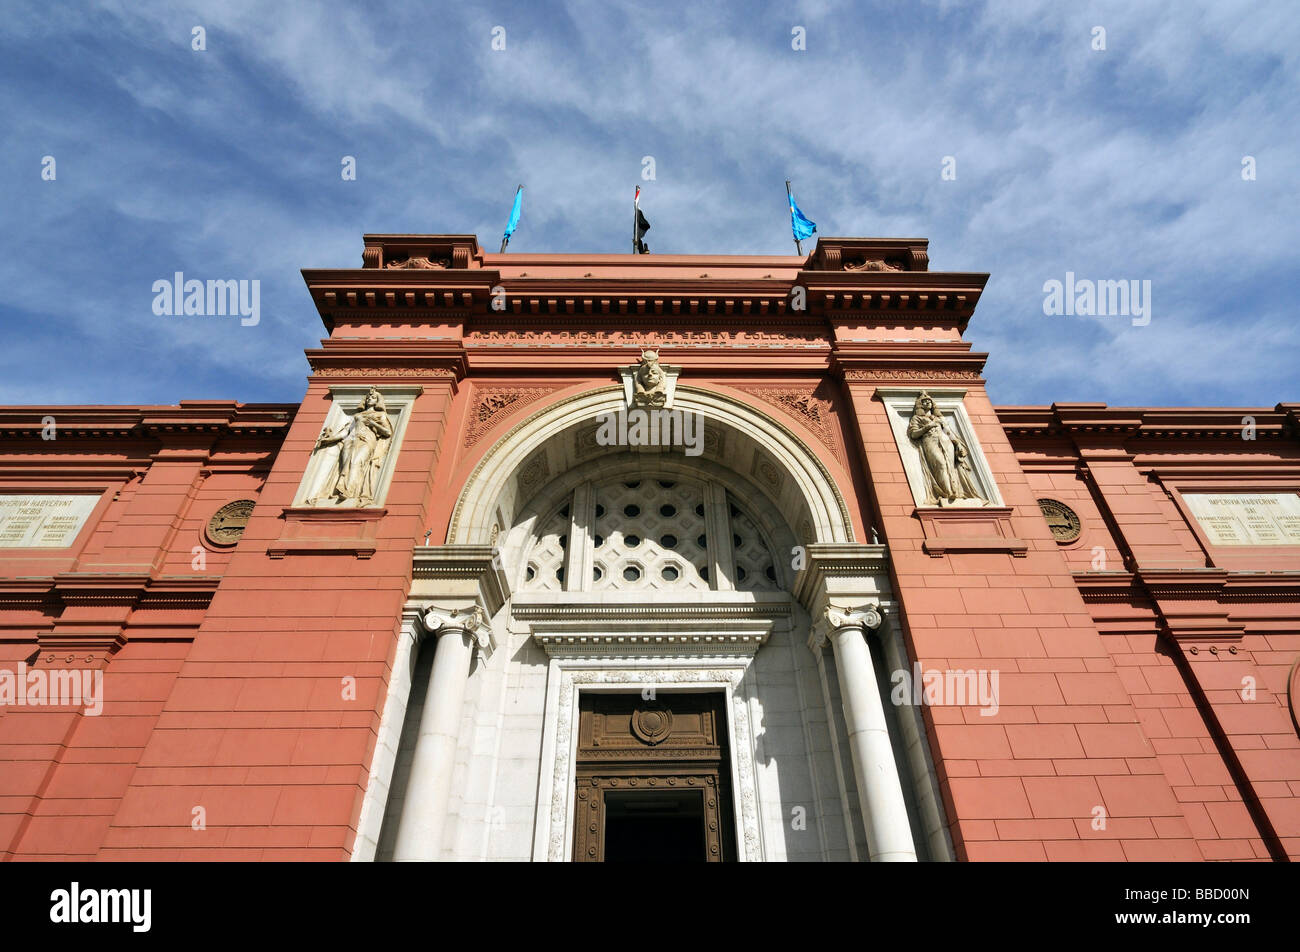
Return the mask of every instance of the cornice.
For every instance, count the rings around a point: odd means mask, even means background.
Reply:
[[[964,341],[931,341],[905,342],[883,341],[844,341],[836,343],[831,358],[848,382],[905,383],[934,380],[975,384],[983,382],[981,375],[988,357],[987,353],[973,352],[969,343]]]
[[[1167,408],[1109,407],[1105,403],[1083,404],[1056,404],[1049,406],[1001,406],[993,409],[1009,435],[1039,438],[1049,436],[1117,437],[1123,439],[1181,440],[1228,439],[1240,440],[1246,416],[1253,419],[1257,441],[1297,436],[1296,416],[1290,405],[1279,404],[1274,408],[1230,408],[1184,407]]]
[[[1197,601],[1216,600],[1232,602],[1254,601],[1300,603],[1300,571],[1235,571],[1220,569],[1139,569],[1138,572],[1103,572],[1077,571],[1072,573],[1076,585],[1087,603],[1133,601],[1150,604],[1159,601]]]
[[[40,438],[47,416],[54,419],[58,439],[70,436],[104,438],[112,437],[155,438],[175,434],[210,434],[216,436],[260,436],[276,434],[287,429],[298,409],[298,404],[242,404],[232,401],[182,401],[176,406],[132,406],[102,407],[83,405],[0,408],[0,436]]]
[[[433,580],[441,582],[460,581],[472,583],[489,617],[494,616],[509,596],[509,586],[499,560],[499,555],[494,546],[473,544],[416,545],[412,558],[412,577],[415,582]]]
[[[968,320],[987,281],[987,273],[930,272],[926,239],[823,238],[809,257],[709,255],[595,255],[485,254],[471,235],[366,235],[362,267],[350,269],[304,269],[302,273],[327,329],[339,323],[462,321],[469,315],[488,313],[496,288],[505,290],[505,315],[613,315],[781,317],[796,312],[789,305],[796,285],[808,291],[808,311],[908,313],[925,312],[960,323]]]
[[[446,377],[462,381],[468,372],[466,353],[459,341],[436,342],[426,338],[400,340],[336,339],[323,340],[321,348],[305,350],[305,354],[313,372],[313,379],[336,377]]]
[[[207,607],[222,581],[221,575],[170,576],[158,577],[134,573],[62,573],[52,576],[0,580],[0,604],[13,608],[21,603],[30,607],[53,603],[66,605],[133,605],[138,609],[152,610],[181,609],[200,610]]]

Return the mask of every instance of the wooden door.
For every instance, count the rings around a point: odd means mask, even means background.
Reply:
[[[724,697],[723,693],[661,694],[654,700],[644,700],[640,694],[580,693],[580,719],[576,771],[574,859],[579,862],[632,861],[665,862],[733,860],[735,855]]]

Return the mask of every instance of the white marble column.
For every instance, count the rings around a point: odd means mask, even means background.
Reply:
[[[440,855],[464,702],[465,688],[475,647],[489,653],[492,646],[491,632],[481,608],[447,611],[434,608],[425,612],[421,620],[428,636],[437,639],[429,684],[422,712],[402,811],[395,839],[393,859],[397,861],[437,860]]]
[[[849,610],[830,607],[814,629],[809,643],[815,651],[821,651],[827,639],[833,644],[844,716],[871,861],[915,862],[916,854],[907,811],[872,659],[867,630],[878,628],[883,619],[875,608]]]

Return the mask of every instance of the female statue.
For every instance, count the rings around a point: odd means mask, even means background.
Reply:
[[[382,395],[372,387],[354,413],[337,431],[324,434],[317,442],[315,450],[339,443],[338,474],[331,491],[331,497],[340,505],[363,507],[373,504],[379,476],[394,432]]]
[[[916,399],[907,430],[908,437],[917,447],[925,480],[927,505],[942,505],[962,499],[985,499],[976,488],[970,463],[968,447],[943,418],[929,394],[923,391]]]

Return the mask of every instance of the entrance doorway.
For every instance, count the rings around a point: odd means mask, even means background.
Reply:
[[[637,694],[582,693],[579,701],[580,715],[576,773],[574,860],[581,862],[717,862],[734,860],[735,848],[723,693],[663,694],[650,701]]]

